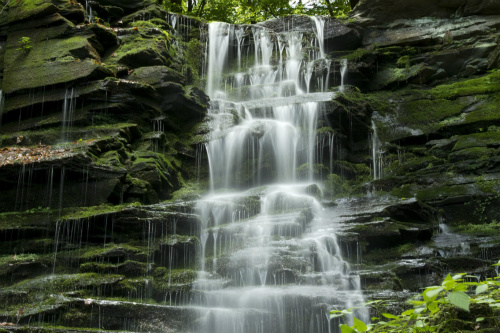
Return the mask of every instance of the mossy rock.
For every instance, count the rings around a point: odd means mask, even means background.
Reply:
[[[76,80],[103,78],[112,74],[100,64],[100,56],[89,40],[95,35],[77,36],[61,39],[57,38],[37,40],[40,36],[40,29],[34,29],[27,31],[18,31],[9,35],[5,57],[5,64],[7,68],[4,72],[3,92],[10,93],[20,90],[72,82]],[[19,41],[21,37],[33,38],[33,44],[29,50],[19,50]],[[61,30],[61,26],[53,28],[55,38],[70,27],[63,25]],[[19,81],[19,77],[24,78]]]
[[[457,151],[463,149],[471,148],[476,147],[500,147],[500,131],[487,131],[489,132],[474,133],[469,135],[457,136],[451,139],[457,141],[453,147],[452,151]]]
[[[126,13],[130,13],[134,11],[139,10],[155,3],[154,2],[153,0],[99,0],[99,4],[103,6],[110,6],[122,8]]]
[[[57,12],[58,8],[49,0],[34,0],[30,1],[10,1],[8,9],[8,20],[9,24],[15,23],[15,22],[31,20],[52,14]]]
[[[400,83],[406,84],[406,82],[418,76],[420,72],[424,70],[424,65],[419,64],[406,68],[390,67],[380,70],[377,74],[374,81],[371,83],[373,90],[379,90],[383,88],[391,87],[396,86]]]
[[[165,36],[161,32],[157,32],[154,37],[142,36],[141,34],[137,33],[122,38],[120,46],[109,56],[104,59],[104,62],[111,64],[117,64],[126,66],[130,68],[137,68],[147,66],[156,66],[169,65],[171,61],[169,51],[168,53],[169,46]]]
[[[166,66],[150,66],[137,68],[127,77],[128,80],[135,81],[148,84],[152,86],[157,90],[164,86],[165,82],[172,82],[183,85],[185,84],[185,77],[173,69]]]
[[[142,21],[148,21],[152,19],[164,19],[167,13],[164,8],[156,4],[154,4],[143,8],[143,9],[137,11],[122,18],[123,24],[129,24],[129,23],[141,20]]]
[[[490,148],[484,147],[472,147],[470,148],[466,148],[452,152],[449,157],[450,162],[461,162],[469,160],[485,160],[493,156],[498,156],[499,152],[499,149]]]

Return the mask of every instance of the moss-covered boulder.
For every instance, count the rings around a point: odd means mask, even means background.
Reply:
[[[72,23],[61,18],[56,21],[57,25],[44,30],[35,29],[20,30],[10,33],[6,47],[4,63],[7,68],[4,72],[3,91],[7,94],[22,90],[65,83],[83,79],[96,79],[103,78],[112,74],[101,65],[101,58],[94,46],[95,35],[90,31],[86,34],[80,34],[78,28],[74,27]],[[19,81],[19,77],[24,78]]]

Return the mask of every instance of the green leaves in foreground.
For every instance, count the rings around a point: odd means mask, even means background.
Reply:
[[[381,312],[379,308],[383,305],[383,301],[371,301],[364,304],[364,306],[373,308],[382,318],[371,318],[375,323],[367,324],[353,316],[353,309],[337,310],[330,311],[330,318],[341,317],[353,319],[354,325],[350,326],[344,323],[340,325],[341,333],[358,333],[370,331],[375,332],[402,332],[415,333],[441,331],[449,320],[445,319],[450,316],[450,307],[454,307],[460,311],[470,312],[471,304],[487,304],[492,309],[500,309],[500,275],[494,278],[479,282],[468,282],[478,278],[471,276],[461,273],[453,276],[449,274],[439,286],[429,286],[420,294],[408,301],[414,307],[397,315]],[[492,311],[491,318],[482,313],[483,317],[477,317],[471,325],[482,325],[490,320],[496,322]],[[493,266],[500,266],[500,263]]]
[[[470,299],[468,295],[463,292],[459,291],[453,291],[455,292],[451,292],[448,296],[450,303],[459,308],[468,312],[469,312]]]

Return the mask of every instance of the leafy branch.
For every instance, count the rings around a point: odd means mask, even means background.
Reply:
[[[470,276],[463,273],[452,276],[449,273],[440,285],[427,287],[423,292],[408,302],[414,307],[397,315],[386,313],[380,313],[383,318],[371,318],[375,322],[367,324],[352,316],[354,308],[342,310],[334,310],[330,312],[330,318],[343,317],[352,317],[353,325],[340,324],[341,333],[382,332],[405,332],[414,333],[439,331],[444,325],[453,325],[452,321],[458,321],[450,315],[450,308],[455,308],[459,311],[470,312],[471,304],[487,304],[491,310],[500,309],[500,275],[494,278],[490,278],[480,282],[470,282],[471,278],[476,280],[476,276]],[[496,317],[493,313],[491,317],[477,317],[472,324],[477,325],[488,321],[498,329],[500,326]],[[372,301],[365,304],[365,306],[374,307],[379,313],[383,301]],[[494,265],[500,267],[500,262]]]

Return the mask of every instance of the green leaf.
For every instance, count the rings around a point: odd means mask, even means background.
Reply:
[[[427,306],[427,307],[431,313],[432,314],[433,314],[439,311],[439,307],[437,302],[430,302]]]
[[[476,317],[476,322],[480,322],[484,320],[486,318],[482,317],[478,317],[477,319]]]
[[[420,313],[426,310],[426,308],[424,307],[418,307],[420,308],[415,308],[415,313],[419,314]]]
[[[458,283],[453,289],[453,291],[467,291],[468,287],[466,283]]]
[[[356,333],[356,331],[354,329],[347,325],[343,324],[340,325],[341,333]]]
[[[475,291],[475,295],[480,294],[488,290],[488,285],[486,284],[480,284],[482,285],[478,285]]]
[[[354,327],[357,331],[361,332],[365,332],[367,331],[367,327],[365,323],[364,322],[360,320],[355,317],[353,317],[354,323]]]
[[[453,279],[450,274],[448,274],[443,281],[443,283],[447,281],[453,281]]]
[[[414,312],[414,309],[410,309],[406,311],[405,311],[402,313],[401,314],[402,316],[406,316],[414,314],[415,310]]]
[[[424,300],[427,302],[434,300],[440,292],[444,290],[443,286],[438,288],[430,288],[426,289],[423,293]]]
[[[341,317],[343,317],[343,314],[339,313],[330,313],[330,319]]]
[[[455,292],[451,292],[448,296],[450,303],[457,307],[466,311],[469,312],[470,299],[468,295],[463,292],[459,291],[453,291]]]
[[[389,319],[399,319],[399,317],[388,313],[382,313],[383,316]]]
[[[466,273],[459,273],[461,274],[457,274],[452,277],[452,279],[456,281],[461,279],[465,274]]]

